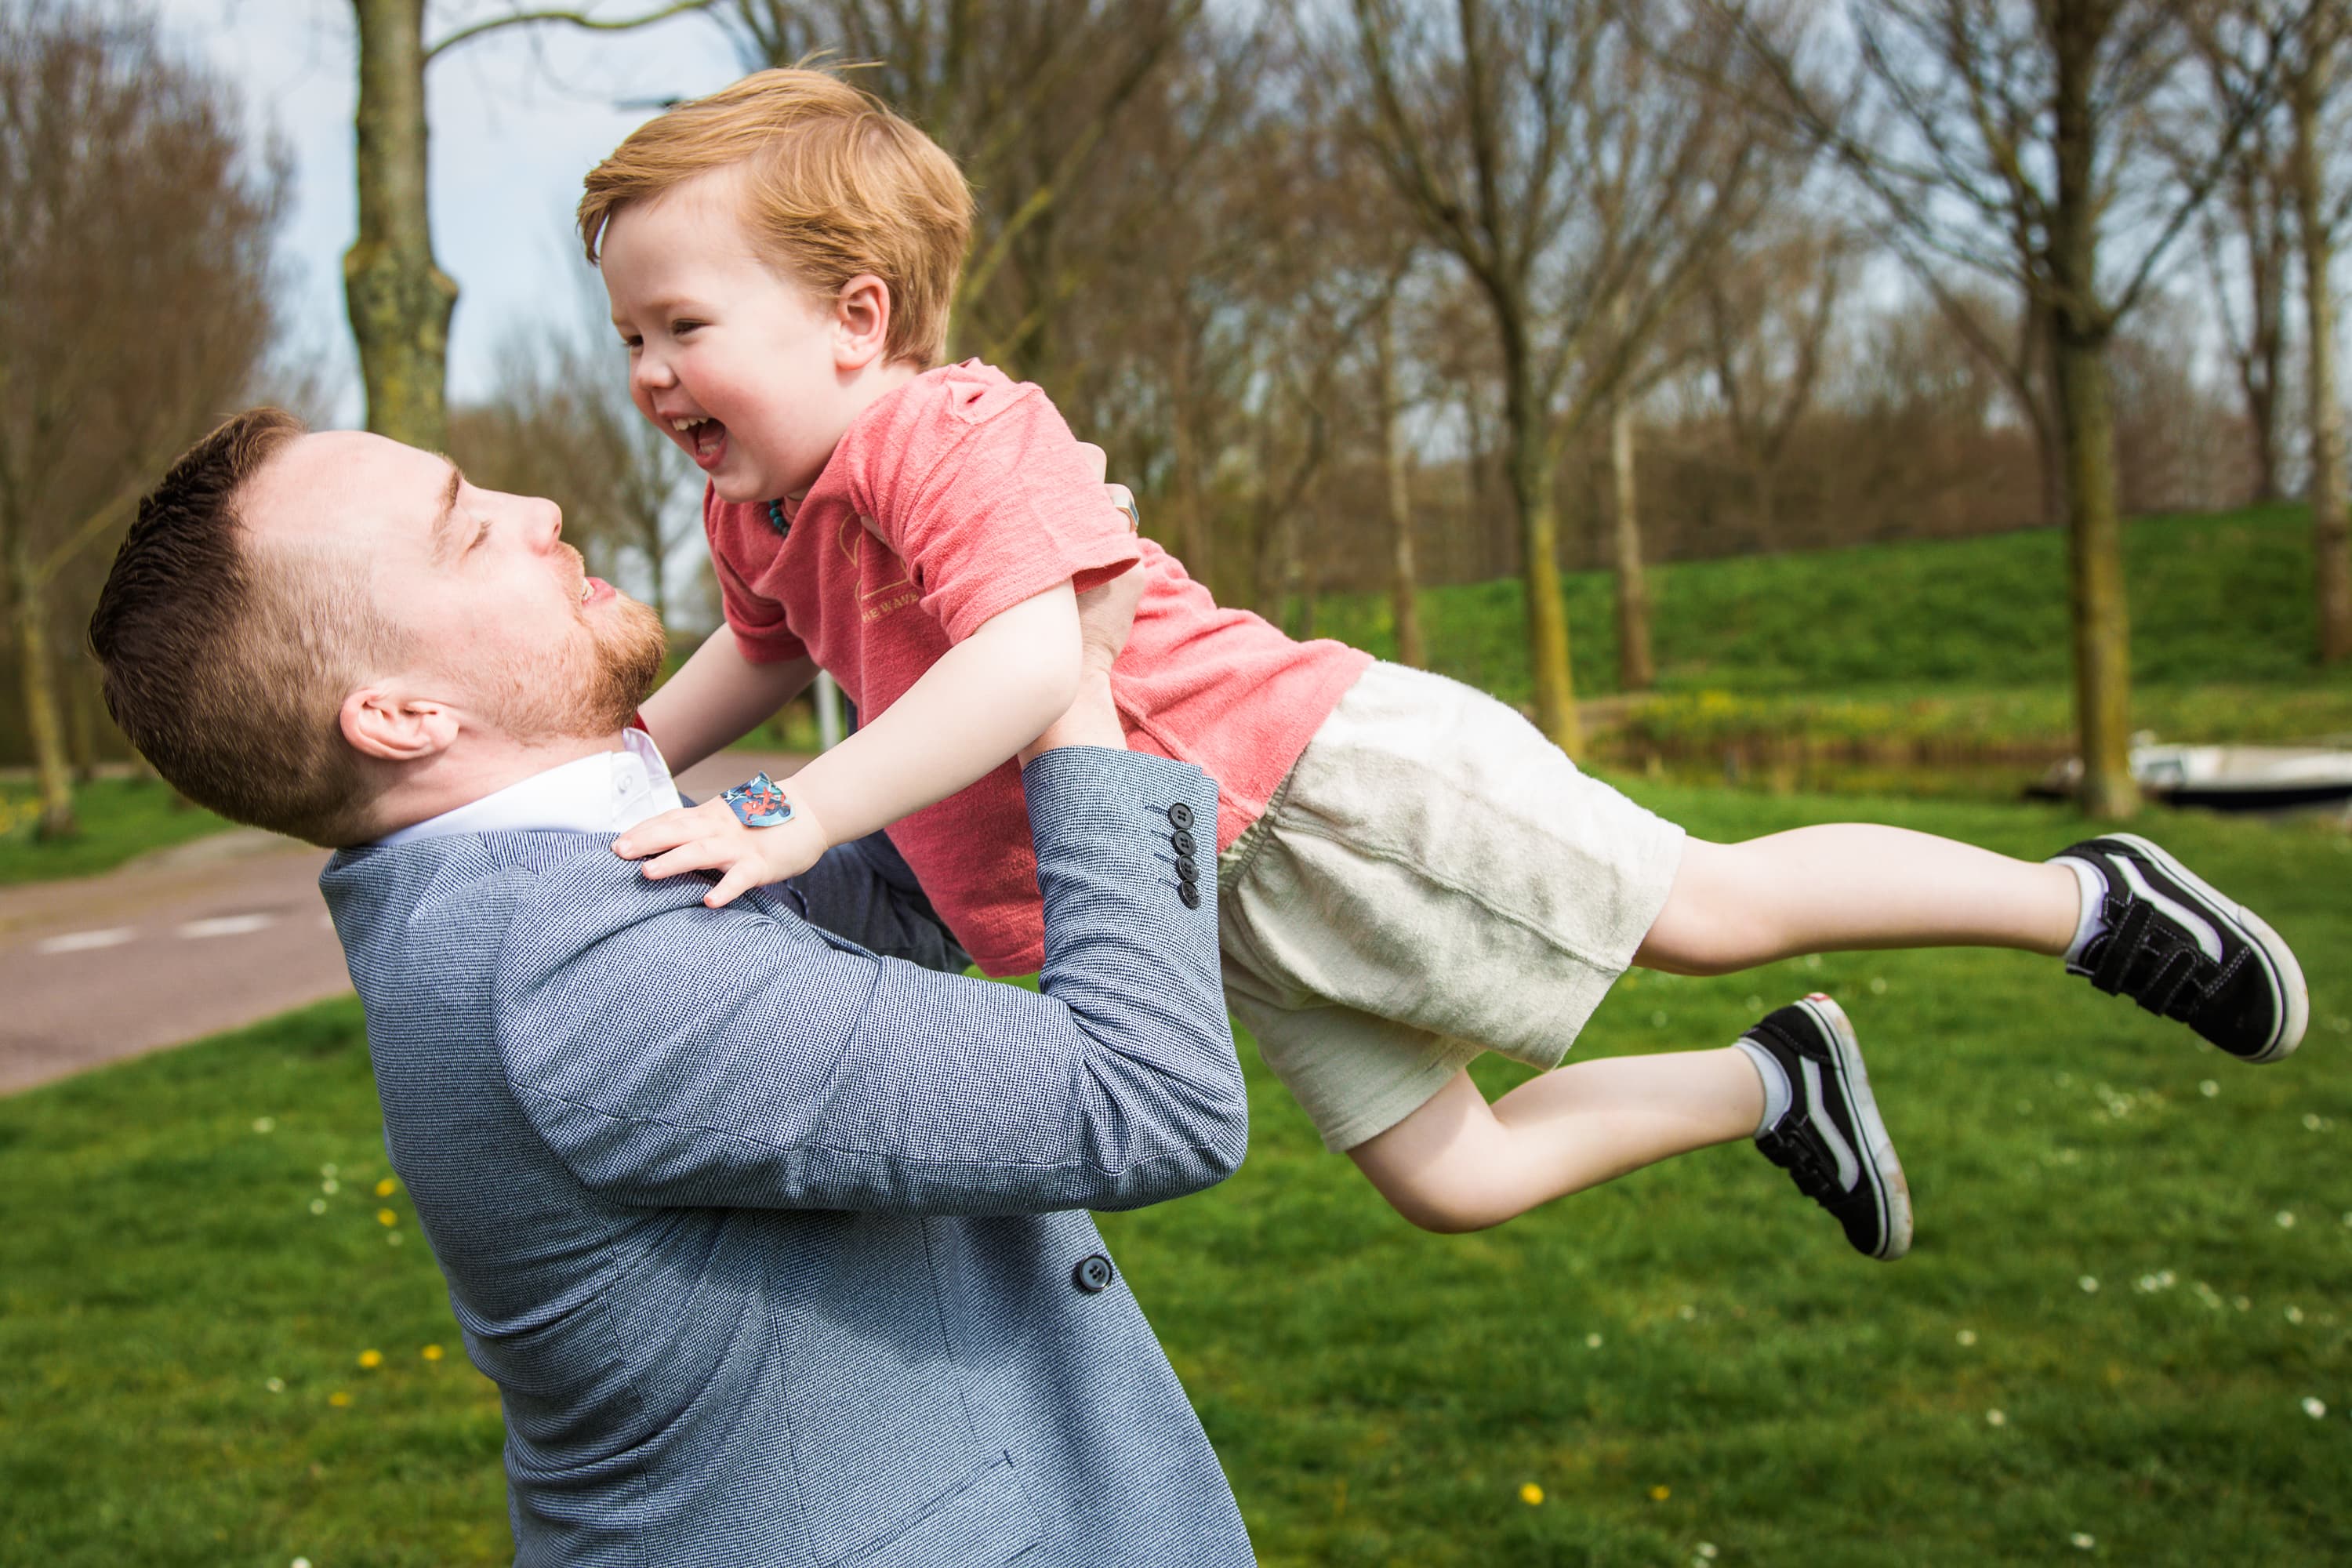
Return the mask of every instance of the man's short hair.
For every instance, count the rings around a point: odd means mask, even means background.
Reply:
[[[973,202],[955,162],[926,135],[876,98],[821,70],[780,68],[756,73],[714,94],[681,104],[639,128],[588,175],[578,212],[578,227],[592,264],[613,216],[631,204],[651,200],[705,173],[740,165],[748,175],[747,230],[769,264],[825,297],[861,273],[879,277],[889,289],[891,306],[885,352],[889,360],[929,369],[944,355],[949,308],[971,237]]]
[[[305,558],[298,550],[257,561],[238,511],[242,491],[268,461],[306,431],[302,422],[279,407],[257,407],[235,416],[188,448],[145,499],[114,562],[89,625],[90,646],[102,668],[105,701],[115,721],[164,778],[191,799],[227,817],[334,847],[366,840],[374,794],[362,759],[340,731],[341,702],[362,678],[356,661],[384,634],[356,566]]]

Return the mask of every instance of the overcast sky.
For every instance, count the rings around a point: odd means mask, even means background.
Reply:
[[[741,71],[727,37],[710,19],[688,16],[636,32],[604,35],[551,26],[513,29],[465,45],[427,69],[434,244],[438,261],[461,287],[451,342],[451,395],[461,401],[487,391],[501,329],[515,321],[578,317],[581,279],[588,270],[571,235],[570,217],[585,171],[652,112],[651,101],[709,91]],[[272,127],[294,153],[295,203],[280,244],[295,342],[324,361],[341,394],[337,422],[356,425],[362,405],[341,290],[341,256],[355,235],[352,115],[355,100],[355,31],[347,0],[153,0],[173,40],[236,84],[254,127]],[[520,8],[510,0],[434,0],[428,6],[428,43],[466,21]],[[645,0],[593,0],[592,14],[619,17],[652,8]]]

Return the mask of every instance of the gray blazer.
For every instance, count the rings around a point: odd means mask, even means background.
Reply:
[[[700,878],[646,882],[597,835],[547,831],[450,837],[339,853],[320,879],[365,1011],[390,1152],[444,1272],[469,1357],[500,1386],[519,1563],[1105,1566],[1252,1562],[1233,1495],[1171,1367],[1085,1210],[1129,1208],[1204,1189],[1234,1170],[1245,1151],[1245,1100],[1218,982],[1212,782],[1197,769],[1126,752],[1049,752],[1024,772],[1046,918],[1042,994],[922,968],[961,962],[890,855],[852,845],[795,883],[709,910]],[[1185,900],[1171,824],[1200,824],[1197,899]]]

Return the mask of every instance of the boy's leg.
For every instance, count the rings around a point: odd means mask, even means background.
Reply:
[[[1739,1050],[1727,1048],[1574,1062],[1542,1074],[1488,1104],[1466,1072],[1457,1072],[1437,1094],[1393,1127],[1347,1151],[1363,1173],[1403,1216],[1425,1229],[1450,1233],[1486,1228],[1555,1198],[1601,1184],[1667,1157],[1757,1134],[1766,1101],[1758,1069]]]
[[[2188,1026],[2210,1041],[2246,1061],[2274,1062],[2294,1050],[2308,1021],[2306,986],[2291,949],[2260,918],[2220,894],[2157,845],[2126,834],[2077,843],[2048,863],[2030,863],[1925,834],[1870,824],[1810,826],[1730,846],[1689,841],[1662,910],[1633,957],[1643,966],[1683,973],[1719,973],[1810,952],[1948,945],[2005,946],[2065,957],[2069,971]]]
[[[1347,1152],[1401,1215],[1423,1228],[1447,1233],[1479,1229],[1675,1154],[1748,1137],[1843,1225],[1851,1244],[1869,1256],[1890,1260],[1908,1250],[1911,1228],[1907,1186],[1873,1097],[1852,1028],[1833,1002],[1819,994],[1771,1014],[1730,1048],[1577,1062],[1543,1074],[1488,1104],[1465,1071],[1402,1121]]]
[[[2074,942],[2083,913],[2082,884],[2065,865],[2023,861],[1936,836],[1878,825],[1842,824],[1800,828],[1728,846],[1689,839],[1664,908],[1634,956],[1641,966],[1680,973],[1722,973],[1804,953],[1832,951],[1956,945],[2009,947],[2058,955]]]

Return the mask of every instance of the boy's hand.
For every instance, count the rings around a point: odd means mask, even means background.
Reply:
[[[793,817],[778,826],[753,828],[743,825],[725,800],[714,800],[696,806],[669,811],[632,827],[614,841],[613,849],[625,859],[646,859],[642,873],[652,879],[688,871],[719,870],[721,879],[703,899],[708,908],[721,908],[751,888],[786,879],[812,868],[830,847],[824,832],[807,807],[795,802]]]
[[[1139,565],[1130,567],[1119,575],[1076,595],[1081,632],[1083,671],[1088,677],[1108,674],[1123,650],[1145,586],[1146,572]]]

